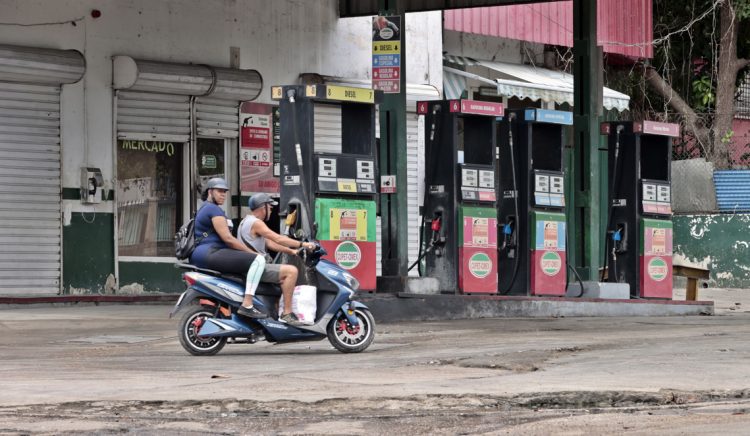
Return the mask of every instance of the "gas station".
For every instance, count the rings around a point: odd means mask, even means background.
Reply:
[[[82,54],[68,53],[75,60],[76,80],[90,76],[103,84],[112,72],[112,86],[101,89],[107,98],[84,99],[98,87],[69,86],[64,76],[50,92],[59,97],[60,87],[77,97],[62,99],[65,113],[76,115],[78,100],[93,101],[83,118],[60,117],[66,141],[60,139],[59,131],[50,131],[53,144],[67,144],[62,160],[77,173],[58,175],[54,182],[62,186],[63,203],[49,214],[59,241],[57,219],[66,228],[67,248],[83,241],[104,240],[112,243],[88,247],[86,259],[64,253],[49,262],[51,290],[64,289],[61,264],[68,262],[67,288],[86,289],[105,281],[118,290],[125,277],[157,290],[170,289],[177,277],[163,252],[169,248],[170,228],[195,211],[194,189],[207,177],[226,174],[235,187],[227,211],[231,220],[241,219],[246,196],[264,189],[279,197],[279,231],[318,238],[330,259],[358,278],[363,293],[404,297],[431,295],[470,299],[560,301],[608,297],[584,291],[612,284],[630,299],[671,300],[671,139],[680,135],[676,128],[645,120],[602,122],[602,52],[597,43],[597,0],[573,0],[573,104],[563,110],[553,102],[523,107],[472,98],[449,98],[432,82],[439,82],[443,63],[434,75],[427,55],[411,52],[420,77],[413,85],[434,87],[438,100],[417,99],[417,123],[407,116],[407,59],[407,16],[427,11],[541,3],[528,0],[459,0],[427,2],[412,0],[341,0],[324,7],[339,10],[326,19],[348,21],[354,30],[328,46],[349,53],[359,69],[340,64],[330,70],[356,80],[368,75],[369,86],[359,87],[305,81],[307,71],[326,73],[336,50],[322,51],[308,71],[306,56],[294,56],[294,67],[271,61],[263,74],[242,64],[238,47],[231,46],[231,69],[215,54],[216,34],[201,50],[204,61],[189,51],[175,55],[145,50],[141,57],[126,56],[130,39],[119,35],[122,45],[94,45],[89,57],[108,60],[88,72]],[[407,149],[407,131],[419,131],[420,148],[416,154]],[[266,50],[311,50],[292,43],[257,47]],[[99,194],[82,196],[78,185],[93,179]],[[98,177],[80,175],[82,161],[93,170],[104,168]],[[410,237],[419,236],[418,259],[410,258]],[[88,238],[95,214],[105,214],[96,223],[100,236]],[[162,251],[144,252],[143,234],[156,239],[147,241]],[[88,146],[89,142],[112,145],[107,154]],[[149,165],[127,165],[130,154]],[[573,284],[582,289],[578,299],[567,290]],[[79,41],[78,35],[69,29],[65,41]],[[358,42],[363,34],[370,38],[365,51]],[[324,33],[332,27],[326,21],[314,30]],[[85,141],[70,141],[82,127]],[[199,13],[184,9],[185,19],[195,19]],[[602,144],[606,134],[608,156],[603,162]],[[29,90],[14,85],[22,101]],[[27,52],[13,48],[10,55],[18,57]],[[285,3],[271,14],[286,14]],[[424,189],[414,194],[415,177]],[[100,26],[99,15],[85,20]],[[135,173],[145,167],[154,174]],[[294,35],[305,43],[305,32]],[[96,275],[89,272],[95,258]]]
[[[317,237],[331,261],[352,272],[362,285],[360,292],[409,296],[415,294],[502,297],[572,300],[567,288],[575,280],[581,291],[576,297],[591,297],[584,289],[614,283],[629,291],[624,295],[594,294],[599,298],[672,300],[671,256],[672,247],[670,193],[671,138],[679,135],[678,127],[649,121],[599,123],[601,109],[598,76],[586,74],[598,66],[597,50],[591,44],[591,15],[577,3],[575,24],[579,35],[576,90],[575,112],[531,107],[507,110],[499,103],[461,99],[417,102],[417,113],[423,118],[424,156],[424,192],[420,209],[421,223],[405,222],[404,192],[394,186],[404,186],[403,125],[405,77],[397,73],[405,65],[404,34],[396,31],[413,2],[391,2],[393,9],[380,7],[372,26],[387,29],[373,32],[373,89],[330,85],[273,85],[272,98],[279,103],[280,141],[280,216],[284,233]],[[596,133],[607,135],[609,186],[599,186]],[[420,235],[419,258],[410,265],[406,264],[405,236],[416,229]],[[320,114],[339,113],[334,139],[317,126],[330,121]],[[382,275],[376,277],[376,241],[382,245]],[[382,240],[375,241],[376,216],[381,216]],[[595,193],[603,189],[608,193],[606,205],[598,204]],[[599,214],[607,215],[606,232],[598,229]],[[341,2],[342,13],[358,9],[350,2]],[[566,165],[565,148],[573,148],[575,157]],[[421,278],[407,277],[408,271],[416,267]]]

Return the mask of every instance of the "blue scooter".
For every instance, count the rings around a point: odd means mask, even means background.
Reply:
[[[261,283],[253,300],[255,307],[269,314],[267,319],[251,319],[236,313],[244,297],[244,277],[225,274],[216,271],[199,268],[189,264],[177,263],[176,267],[186,270],[183,276],[188,288],[179,298],[169,318],[184,308],[188,308],[179,323],[178,332],[179,340],[184,349],[192,355],[205,356],[217,354],[226,344],[251,344],[261,340],[278,343],[328,339],[337,350],[344,353],[355,353],[363,351],[373,342],[375,334],[375,320],[365,304],[351,300],[359,285],[357,279],[337,265],[320,258],[328,254],[316,243],[316,249],[305,257],[303,269],[309,283],[317,288],[317,310],[314,325],[293,326],[278,320],[276,305],[281,295],[280,286]]]

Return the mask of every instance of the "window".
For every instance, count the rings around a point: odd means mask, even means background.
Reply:
[[[201,198],[201,192],[211,178],[220,177],[228,180],[226,176],[225,139],[205,138],[198,137],[197,140],[196,166],[199,178],[198,182],[201,188],[200,190],[196,190],[196,203],[199,207],[202,203]],[[228,200],[222,207],[226,212],[230,201]]]
[[[745,76],[737,90],[735,104],[735,108],[736,112],[735,117],[737,118],[750,119],[750,73],[746,73]]]
[[[118,252],[120,256],[145,256],[174,257],[173,239],[178,223],[181,219],[182,203],[183,152],[184,144],[159,141],[144,141],[118,140],[117,159],[118,177],[116,191],[116,197],[118,212]]]

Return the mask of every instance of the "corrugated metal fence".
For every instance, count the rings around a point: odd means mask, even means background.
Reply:
[[[716,192],[717,205],[720,212],[750,212],[750,170],[724,170],[714,172],[714,181]]]

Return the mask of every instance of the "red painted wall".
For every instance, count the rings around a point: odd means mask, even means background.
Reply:
[[[445,11],[444,29],[448,30],[572,47],[573,41],[573,1],[568,1],[553,2],[519,5],[450,10]],[[653,36],[652,0],[598,0],[598,40],[606,53],[615,53],[637,58],[653,58],[653,47],[651,43]]]
[[[739,166],[750,167],[750,119],[741,119],[735,118],[733,124],[733,129],[734,133],[730,147],[730,156],[732,157],[734,164]]]

